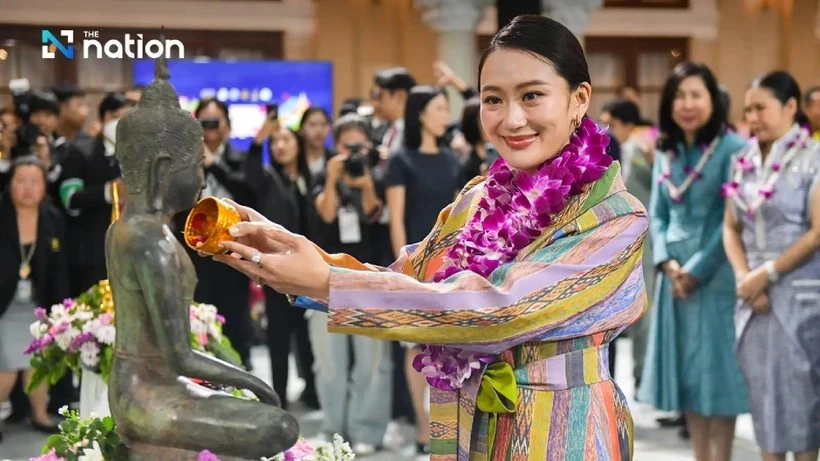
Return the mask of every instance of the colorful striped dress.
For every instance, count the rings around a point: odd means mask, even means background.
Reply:
[[[393,340],[458,347],[470,351],[496,354],[514,372],[517,404],[496,414],[479,411],[482,391],[494,392],[485,370],[477,370],[459,391],[431,390],[431,448],[433,461],[510,460],[533,461],[547,460],[622,461],[631,459],[633,426],[626,399],[608,374],[608,343],[641,316],[647,304],[642,271],[642,247],[648,225],[644,207],[625,190],[615,163],[602,178],[571,199],[549,228],[513,261],[495,270],[488,279],[466,270],[438,284],[430,281],[485,190],[481,177],[470,182],[452,204],[442,211],[433,230],[422,242],[404,248],[400,257],[389,269],[362,264],[345,255],[324,255],[331,264],[329,299],[319,302],[328,311],[330,331]],[[494,441],[488,441],[490,422],[495,428]]]

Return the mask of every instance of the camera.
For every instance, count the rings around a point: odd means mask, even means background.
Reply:
[[[202,118],[204,119],[200,119],[200,124],[203,130],[214,129],[218,129],[220,125],[220,120],[217,118]]]
[[[364,175],[367,162],[367,149],[365,145],[360,143],[354,144],[346,144],[345,146],[350,152],[349,158],[345,159],[344,167],[347,174],[352,177],[359,177]]]

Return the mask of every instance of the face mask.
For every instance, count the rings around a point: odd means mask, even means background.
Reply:
[[[106,155],[113,155],[115,151],[116,131],[119,119],[115,119],[109,121],[105,123],[103,127],[102,134],[106,150]]]

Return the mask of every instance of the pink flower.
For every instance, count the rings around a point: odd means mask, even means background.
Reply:
[[[209,340],[207,334],[208,333],[202,333],[198,335],[197,334],[197,339],[200,346],[205,346],[208,344]]]
[[[739,168],[741,168],[744,172],[748,172],[753,170],[754,168],[754,163],[749,159],[745,157],[738,157],[736,161]]]
[[[197,461],[220,461],[220,459],[213,453],[207,450],[202,450],[198,455]]]
[[[30,458],[30,461],[66,461],[65,458],[57,456],[56,452],[53,447],[49,452],[36,458]]]
[[[304,438],[299,438],[294,446],[289,449],[283,453],[285,461],[298,461],[303,459],[314,454],[316,449],[308,442]]]
[[[55,336],[65,331],[69,328],[70,324],[66,322],[62,322],[58,324],[56,324],[51,326],[48,333],[52,336]]]
[[[225,317],[220,314],[216,314],[215,317],[216,321],[224,325],[226,320]]]
[[[99,318],[102,325],[111,325],[113,322],[114,318],[114,314],[112,313],[105,313],[99,316]]]
[[[760,195],[766,199],[770,199],[772,196],[774,192],[774,188],[771,186],[764,186],[759,189],[759,195]]]
[[[739,184],[736,182],[730,182],[724,183],[721,187],[721,194],[723,198],[732,198],[738,195]]]
[[[45,308],[40,307],[38,307],[34,309],[34,313],[37,319],[41,321],[45,321],[47,319],[48,313]]]
[[[782,167],[782,165],[778,162],[773,162],[771,166],[771,169],[775,172],[779,172]]]

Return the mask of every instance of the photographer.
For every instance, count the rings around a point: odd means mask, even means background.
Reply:
[[[59,183],[62,171],[60,162],[55,160],[57,153],[61,149],[52,142],[53,133],[57,124],[59,107],[56,97],[52,93],[35,91],[15,95],[16,116],[21,122],[13,133],[14,143],[10,150],[10,158],[14,158],[24,155],[35,154],[47,169],[47,189],[48,195],[57,205],[59,197]],[[64,146],[64,150],[70,146]]]
[[[310,231],[315,220],[310,194],[311,174],[305,140],[301,135],[278,123],[276,111],[271,111],[265,123],[256,136],[249,150],[245,173],[247,182],[257,196],[257,210],[268,219],[281,225],[290,231],[311,237]],[[313,367],[314,358],[311,349],[305,313],[289,308],[287,297],[266,286],[264,290],[267,322],[266,337],[270,358],[273,388],[280,397],[284,409],[288,409],[287,388],[289,373],[289,357],[291,350],[291,338],[295,341],[295,356],[300,375],[305,381],[305,389],[300,400],[310,408],[319,409]],[[263,165],[263,144],[267,139],[269,142],[271,165]]]
[[[354,451],[362,457],[371,454],[381,447],[391,414],[392,364],[390,357],[390,343],[363,337],[327,333],[327,314],[312,312],[308,320],[312,346],[316,362],[316,375],[319,400],[325,416],[321,430],[327,436],[337,433],[349,434]],[[315,205],[322,223],[318,240],[323,249],[331,253],[340,252],[349,254],[363,261],[371,260],[370,223],[379,217],[382,206],[376,195],[374,180],[369,168],[376,160],[368,135],[369,128],[365,119],[355,114],[349,114],[339,118],[334,127],[334,137],[337,154],[327,162],[327,171],[314,180]],[[349,364],[352,343],[354,362],[352,369]]]

